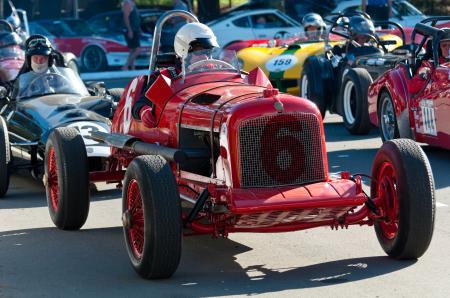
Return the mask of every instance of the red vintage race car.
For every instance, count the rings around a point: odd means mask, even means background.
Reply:
[[[251,232],[270,233],[294,231],[324,226],[336,229],[356,225],[374,225],[379,242],[389,256],[401,259],[419,258],[427,249],[433,234],[435,205],[433,176],[427,158],[419,146],[409,140],[397,140],[385,143],[376,155],[373,165],[370,196],[363,191],[361,176],[343,172],[336,176],[329,175],[322,118],[316,106],[308,100],[290,95],[278,93],[261,70],[256,69],[248,74],[240,71],[231,54],[220,52],[190,65],[191,59],[184,59],[181,74],[175,75],[168,69],[163,69],[155,81],[146,89],[148,76],[139,76],[129,83],[122,97],[113,120],[111,133],[91,132],[92,138],[109,144],[112,148],[106,171],[89,173],[81,136],[72,128],[56,128],[49,139],[45,156],[47,189],[50,213],[55,225],[62,229],[79,229],[86,219],[89,206],[89,182],[103,181],[118,182],[123,186],[123,211],[122,216],[126,246],[132,266],[144,278],[168,278],[177,270],[181,254],[182,234],[208,234],[225,237],[232,232]],[[185,12],[168,12],[158,21],[150,64],[151,71],[169,60],[157,55],[162,24],[171,17],[182,16],[191,21],[198,21],[194,16]],[[141,96],[152,100],[155,122],[135,120],[132,115],[133,106]]]
[[[443,58],[439,48],[440,42],[442,37],[450,34],[449,29],[441,29],[435,25],[440,21],[448,21],[450,17],[435,17],[427,19],[416,25],[412,35],[413,40],[421,39],[414,52],[414,56],[410,61],[406,60],[381,76],[370,86],[368,94],[370,120],[374,125],[379,126],[381,137],[383,141],[399,138],[408,138],[435,146],[450,149],[450,129],[448,121],[450,117],[450,109],[447,108],[450,91],[449,87],[450,73],[450,63]]]

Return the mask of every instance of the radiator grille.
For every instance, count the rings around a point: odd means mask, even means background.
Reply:
[[[239,127],[239,151],[241,182],[241,187],[263,187],[304,184],[325,180],[325,175],[320,128],[320,123],[316,115],[308,113],[291,113],[289,114],[277,114],[244,120]]]

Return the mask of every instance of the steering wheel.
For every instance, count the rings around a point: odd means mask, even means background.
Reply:
[[[369,37],[369,40],[373,40],[378,48],[381,47],[382,50],[386,53],[388,52],[387,48],[385,46],[380,40],[377,36],[370,34],[366,34],[365,36]],[[353,45],[357,47],[361,47],[364,46],[357,43],[358,42],[353,42],[355,40],[351,39],[349,40],[351,40]],[[347,43],[346,48],[346,52],[348,52],[349,44],[350,43]]]
[[[223,66],[223,68],[228,68],[235,69],[235,67],[228,63],[224,61],[215,59],[207,59],[209,60],[204,60],[198,61],[188,66],[187,70],[190,71],[194,71],[192,70],[201,66],[206,66],[209,64],[214,64],[219,66]]]
[[[46,76],[50,77],[49,78],[53,76],[57,78],[59,78],[63,79],[61,80],[58,79],[58,82],[65,82],[61,86],[67,85],[69,82],[67,79],[67,78],[60,74],[54,73],[45,73],[40,75],[35,78],[29,83],[27,88],[25,92],[28,95],[26,96],[30,96],[34,93],[33,90],[38,80],[43,78]],[[48,87],[48,89],[50,89],[50,85],[48,85]],[[63,89],[60,87],[58,87],[58,89]],[[48,84],[48,78],[47,80],[46,79],[47,83]]]

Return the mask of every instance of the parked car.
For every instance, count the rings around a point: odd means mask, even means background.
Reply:
[[[231,53],[213,52],[208,60],[184,59],[183,72],[178,75],[164,68],[151,86],[147,86],[148,76],[138,76],[129,83],[115,113],[110,133],[91,132],[91,138],[111,146],[112,153],[106,171],[93,173],[80,161],[86,158],[84,150],[75,151],[73,147],[83,148],[83,138],[75,137],[68,141],[57,128],[46,151],[47,175],[53,175],[53,181],[60,181],[59,192],[51,192],[51,185],[46,187],[50,211],[53,194],[58,204],[74,206],[70,209],[53,208],[63,220],[54,222],[59,229],[71,229],[70,222],[85,222],[87,211],[84,202],[89,201],[88,184],[93,178],[123,183],[122,218],[125,242],[131,265],[140,276],[149,279],[169,278],[178,268],[182,250],[182,236],[207,234],[222,238],[237,232],[260,232],[271,233],[295,231],[325,226],[335,229],[346,228],[350,225],[374,225],[378,241],[388,256],[399,259],[417,259],[425,253],[432,239],[435,215],[434,184],[430,165],[426,156],[418,145],[410,140],[389,141],[380,148],[373,162],[370,196],[364,192],[360,176],[345,172],[335,177],[328,172],[323,124],[318,108],[308,100],[287,94],[282,94],[272,87],[264,73],[257,69],[249,74],[241,72]],[[132,108],[145,89],[146,99],[151,100],[154,119],[135,120],[131,115]],[[160,56],[151,56],[151,71],[158,66]],[[67,171],[51,171],[53,163]],[[78,131],[71,129],[65,133],[76,136]],[[78,186],[78,192],[74,194],[66,191]],[[194,17],[185,13],[193,21],[197,21]]]
[[[426,16],[418,9],[409,2],[405,0],[392,0],[391,3],[393,16],[388,20],[398,23],[404,27],[414,27],[417,23],[426,18]],[[337,5],[330,13],[348,13],[357,11],[361,11],[361,0],[343,0],[337,1]]]
[[[43,20],[32,22],[29,24],[31,34],[41,34],[47,36],[59,51],[72,52],[78,57],[80,66],[86,71],[101,71],[113,66],[121,66],[125,65],[129,50],[126,44],[124,37],[116,39],[102,37],[95,34],[89,23],[85,20],[79,19],[62,19],[60,20]],[[148,62],[150,49],[150,43],[142,45],[142,51],[135,63],[136,66],[148,66]]]
[[[220,18],[209,23],[208,24],[217,37],[219,44],[224,47],[231,43],[238,41],[254,39],[263,39],[286,38],[297,33],[302,30],[302,25],[285,14],[275,9],[261,9],[259,10],[246,10],[233,12],[225,15]]]
[[[434,26],[434,20],[450,20],[449,17],[427,19],[416,25],[413,34],[421,38],[420,46],[415,50],[413,59],[406,60],[402,63],[398,63],[395,67],[376,79],[370,87],[368,93],[368,98],[370,122],[374,125],[379,127],[382,140],[386,141],[399,138],[408,138],[435,146],[450,149],[450,110],[448,106],[450,91],[449,87],[450,71],[450,63],[439,58],[439,42],[445,30],[449,34],[449,29],[442,29]],[[424,54],[420,54],[421,49],[426,45],[426,50]]]

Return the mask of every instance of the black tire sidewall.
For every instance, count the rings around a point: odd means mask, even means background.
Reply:
[[[365,69],[360,69],[348,68],[342,79],[342,84],[339,95],[342,115],[344,121],[344,125],[349,132],[353,134],[366,134],[370,131],[371,125],[369,118],[368,107],[368,99],[367,101],[368,88],[371,82],[370,76]],[[355,102],[356,106],[354,116],[355,120],[352,124],[348,122],[345,111],[344,102],[345,87],[349,81],[353,82],[354,86],[353,86],[355,94]]]
[[[127,169],[124,181],[122,207],[122,212],[125,212],[127,208],[127,196],[129,184],[134,178],[137,181],[141,195],[144,217],[144,242],[143,255],[141,260],[136,260],[130,246],[127,229],[124,226],[124,236],[128,253],[133,267],[139,275],[145,278],[166,278],[171,276],[178,266],[181,257],[182,235],[181,208],[177,185],[171,169],[168,163],[161,156],[141,156],[134,159],[130,164]],[[164,261],[161,260],[161,245],[166,246],[165,251],[171,251]],[[164,164],[158,172],[152,169],[154,162]],[[164,208],[163,212],[171,216],[165,217],[161,213],[161,208]],[[170,193],[169,196],[160,199],[160,195]],[[160,242],[165,241],[167,246]],[[166,233],[171,230],[174,233]],[[162,180],[158,181],[160,177]]]
[[[387,254],[396,258],[416,258],[421,256],[425,251],[429,245],[434,228],[435,207],[434,190],[434,183],[430,166],[428,160],[422,150],[417,144],[410,140],[400,139],[401,140],[388,141],[380,148],[374,160],[372,171],[371,197],[375,198],[377,195],[377,184],[374,179],[377,179],[380,167],[384,161],[390,162],[394,169],[397,181],[398,193],[399,214],[398,233],[393,239],[388,239],[384,237],[379,222],[375,222],[374,226],[379,243]],[[408,158],[409,151],[415,151],[416,155],[422,155],[421,160]],[[417,186],[421,187],[422,193],[413,189]],[[419,221],[425,221],[424,225],[418,224]],[[426,197],[430,194],[430,198]],[[430,214],[431,218],[427,218]]]
[[[6,123],[0,115],[0,199],[7,193],[9,187],[10,177],[10,159],[11,161],[10,150],[9,137],[7,128]]]
[[[90,201],[89,198],[89,168],[85,145],[82,138],[74,128],[56,128],[50,135],[46,144],[44,168],[47,176],[48,174],[48,161],[50,148],[54,148],[57,170],[59,192],[58,203],[58,210],[55,211],[52,204],[48,187],[46,186],[47,199],[48,207],[51,219],[58,228],[68,230],[76,230],[82,227],[88,217]],[[68,131],[77,135],[69,141],[66,138]]]

